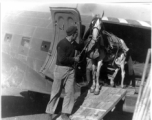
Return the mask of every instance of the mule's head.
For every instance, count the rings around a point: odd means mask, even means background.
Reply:
[[[92,39],[96,41],[97,41],[98,38],[101,30],[102,28],[102,17],[98,14],[96,14],[92,20],[90,25],[90,29],[92,34]]]

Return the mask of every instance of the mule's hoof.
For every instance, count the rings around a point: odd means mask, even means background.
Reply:
[[[97,88],[94,92],[95,95],[99,95],[100,94],[101,86],[102,88],[101,84],[98,88],[98,90]]]
[[[94,95],[99,95],[100,91],[99,89],[98,91],[94,91]]]
[[[94,93],[95,89],[94,87],[94,89],[90,89],[90,93]]]
[[[111,82],[110,84],[113,88],[114,86],[114,82]]]

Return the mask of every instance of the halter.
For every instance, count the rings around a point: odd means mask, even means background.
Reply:
[[[96,29],[98,30],[98,35],[96,39],[95,40],[96,40],[100,37],[102,36],[99,34],[101,29],[97,28],[99,27],[94,27],[97,21],[97,20],[102,21],[100,17],[96,16],[92,21],[90,25],[90,29],[91,27],[90,32],[90,34],[91,32],[93,37],[93,30]],[[95,39],[91,39],[93,40]]]
[[[99,34],[101,29],[98,29],[98,27],[94,27],[97,20],[100,19],[98,20],[102,21],[100,17],[96,16],[95,16],[92,21],[90,25],[90,33],[92,33],[93,29],[97,29],[98,31],[98,37],[97,35],[96,40],[93,41],[99,40],[98,39],[102,36]],[[83,52],[83,50],[84,52],[91,41],[92,40],[93,40],[91,37],[94,35],[90,35],[90,37],[91,39],[89,41],[84,47],[80,53],[79,55],[80,57]],[[80,62],[79,61],[79,63],[80,63]]]

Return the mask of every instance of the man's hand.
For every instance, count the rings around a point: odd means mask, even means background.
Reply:
[[[78,56],[74,57],[74,61],[77,62],[79,62],[80,58],[79,54]]]

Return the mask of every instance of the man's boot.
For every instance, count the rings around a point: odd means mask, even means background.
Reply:
[[[53,120],[53,115],[52,114],[48,114],[48,120]]]
[[[69,117],[69,115],[65,113],[62,113],[61,116],[62,120],[71,120]]]

